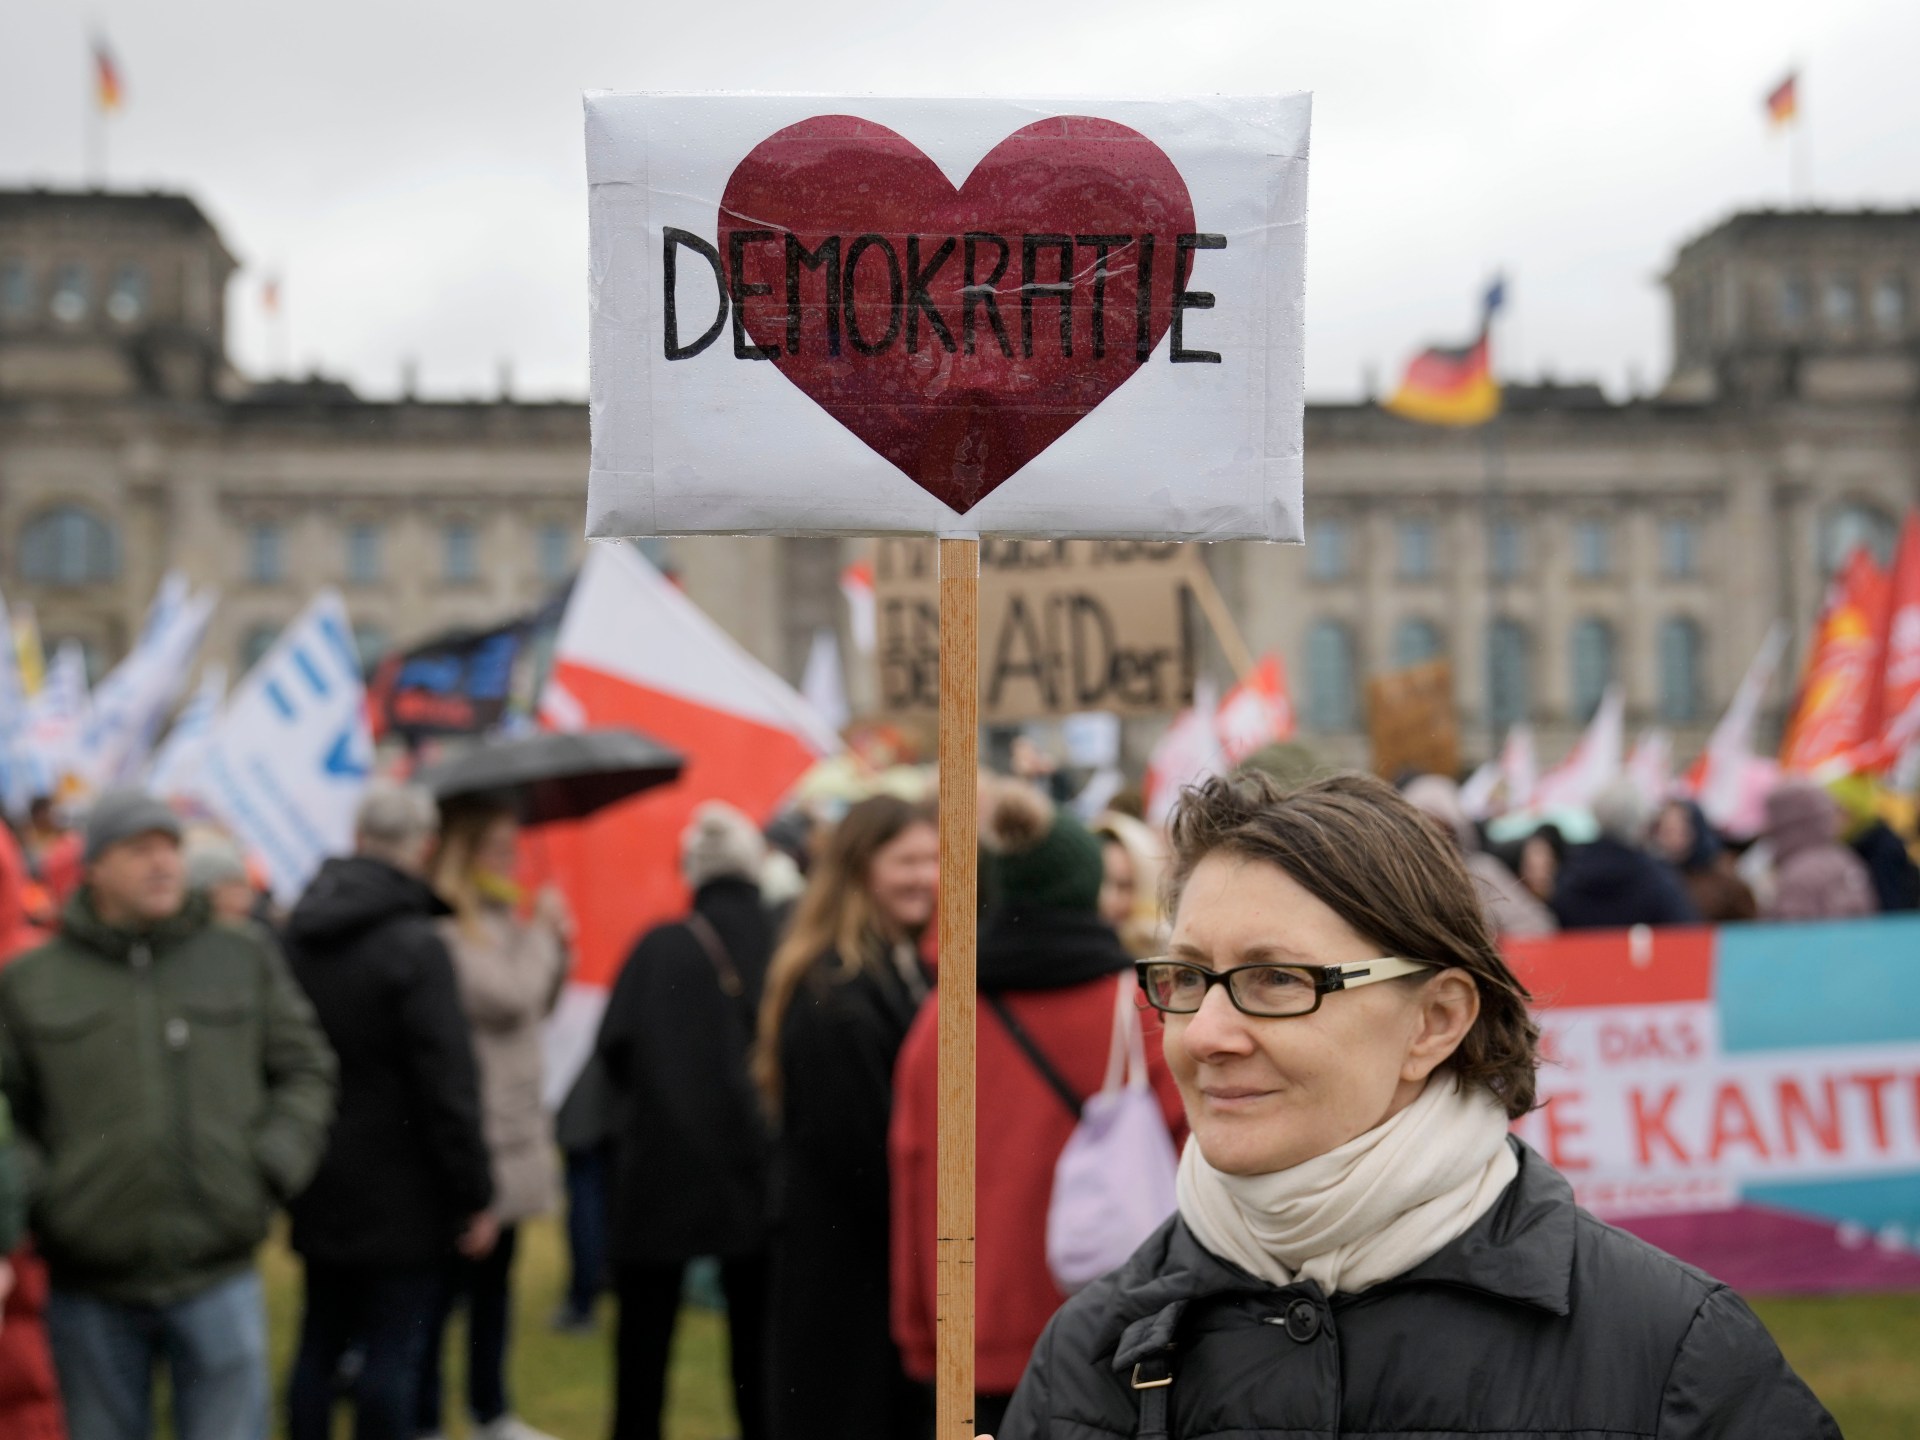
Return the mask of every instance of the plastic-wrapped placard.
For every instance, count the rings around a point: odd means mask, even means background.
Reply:
[[[904,534],[1294,541],[1302,537],[1303,293],[1310,100],[1304,96],[1128,101],[591,94],[586,100],[591,222],[592,463],[588,534]]]

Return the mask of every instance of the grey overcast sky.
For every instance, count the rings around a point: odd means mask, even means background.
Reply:
[[[89,30],[106,35],[124,74],[128,104],[108,125],[111,184],[187,190],[205,206],[244,265],[230,296],[235,352],[248,371],[317,367],[375,395],[392,394],[409,359],[425,395],[490,394],[506,361],[521,395],[584,395],[586,217],[579,94],[586,89],[746,89],[865,93],[1128,95],[1312,90],[1315,97],[1308,274],[1308,392],[1329,399],[1357,395],[1370,368],[1386,386],[1420,344],[1463,337],[1488,274],[1505,270],[1511,299],[1495,351],[1506,376],[1655,383],[1666,367],[1665,310],[1656,280],[1677,244],[1738,208],[1787,202],[1787,144],[1764,124],[1762,95],[1797,62],[1816,201],[1904,207],[1920,201],[1920,7],[1911,0],[1323,0],[1119,0],[1074,4],[626,0],[335,0],[299,5],[248,0],[0,0],[0,185],[79,182],[90,93]],[[284,334],[262,314],[261,277],[283,275]]]

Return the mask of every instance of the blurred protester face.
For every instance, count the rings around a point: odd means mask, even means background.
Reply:
[[[512,815],[500,815],[493,819],[482,832],[473,852],[472,865],[476,871],[503,879],[511,879],[517,869],[519,823]]]
[[[252,917],[256,897],[256,893],[249,881],[243,878],[234,878],[221,881],[209,887],[206,892],[216,917],[230,922],[247,920]]]
[[[1098,902],[1099,915],[1108,925],[1118,930],[1132,919],[1136,903],[1137,881],[1133,859],[1119,840],[1109,837],[1102,841],[1104,876]]]
[[[1685,862],[1692,853],[1696,838],[1692,816],[1684,805],[1669,802],[1659,813],[1650,832],[1650,844],[1654,852],[1671,863],[1678,864]]]
[[[1451,1054],[1479,1014],[1478,990],[1464,969],[1445,970],[1329,994],[1313,1013],[1278,1019],[1247,1016],[1234,1007],[1225,986],[1213,985],[1195,1014],[1165,1014],[1164,1056],[1179,1086],[1195,1140],[1210,1165],[1229,1174],[1253,1175],[1285,1170],[1329,1151],[1381,1124],[1418,1096],[1432,1070]],[[1169,957],[1215,970],[1262,962],[1323,966],[1380,958],[1382,951],[1278,866],[1221,850],[1202,858],[1183,887]]]
[[[1520,851],[1520,878],[1534,895],[1544,901],[1550,899],[1555,886],[1559,862],[1550,842],[1537,834],[1526,838]]]
[[[928,822],[912,823],[874,853],[866,879],[869,895],[881,924],[898,936],[916,933],[931,922],[937,901],[939,873],[938,831]]]
[[[107,847],[88,867],[87,882],[98,915],[109,925],[145,929],[179,912],[186,895],[186,869],[180,839],[164,832],[156,831],[127,838]]]

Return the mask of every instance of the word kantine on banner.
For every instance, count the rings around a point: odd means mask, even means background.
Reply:
[[[907,354],[977,354],[982,345],[995,346],[1002,358],[1034,358],[1038,351],[1104,360],[1110,347],[1129,349],[1133,364],[1146,364],[1170,316],[1170,364],[1219,364],[1221,353],[1185,345],[1185,311],[1213,309],[1214,293],[1188,288],[1196,251],[1227,249],[1227,236],[1214,233],[1002,234],[984,230],[942,235],[831,234],[806,240],[790,231],[734,228],[725,235],[726,255],[696,234],[668,225],[662,232],[664,358],[675,362],[699,355],[716,341],[731,316],[733,357],[758,361],[808,353],[878,355],[898,346]],[[680,310],[682,249],[695,253],[712,272],[712,316],[699,337],[683,343]],[[760,344],[749,335],[778,337]]]

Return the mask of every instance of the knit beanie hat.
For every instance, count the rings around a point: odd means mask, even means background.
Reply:
[[[1026,784],[998,785],[984,798],[983,838],[991,857],[998,903],[1005,908],[1033,907],[1095,912],[1105,874],[1101,843],[1077,819]]]
[[[91,866],[110,846],[151,833],[162,833],[180,841],[183,831],[179,819],[164,802],[142,790],[125,788],[107,791],[93,803],[86,822],[84,860]]]
[[[757,884],[766,855],[766,841],[747,814],[724,802],[710,801],[697,806],[681,841],[681,869],[688,886],[696,891],[711,882],[723,879],[737,879]]]

